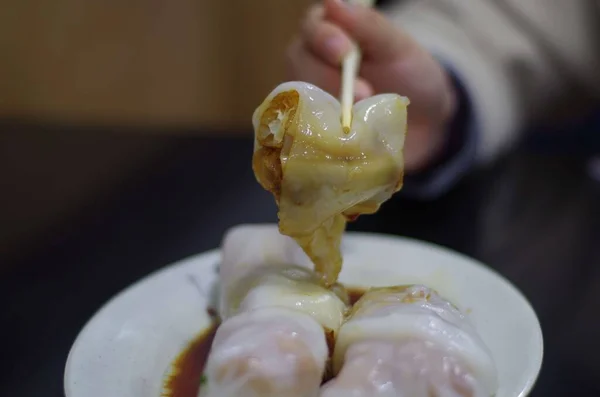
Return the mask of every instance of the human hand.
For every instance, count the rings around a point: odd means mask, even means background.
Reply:
[[[355,41],[361,49],[363,57],[355,87],[355,101],[379,93],[396,93],[410,98],[407,136],[405,144],[405,167],[407,172],[419,171],[435,161],[443,150],[447,126],[455,112],[455,93],[449,77],[437,60],[411,37],[376,10],[346,3],[341,0],[324,0],[322,4],[311,7],[303,23],[299,34],[290,45],[288,51],[288,70],[290,79],[305,81],[316,85],[335,96],[339,95],[341,80],[341,62],[344,56],[351,48],[351,40]]]

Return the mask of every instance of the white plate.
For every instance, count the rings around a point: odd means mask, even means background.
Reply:
[[[66,397],[160,397],[164,378],[172,362],[191,340],[210,324],[206,311],[217,281],[216,269],[220,256],[216,249],[193,257],[165,268],[143,279],[116,296],[97,313],[82,330],[71,349],[66,366],[64,381]],[[502,277],[474,260],[440,247],[404,238],[360,233],[348,233],[343,244],[345,263],[340,279],[349,285],[364,286],[381,286],[399,284],[422,283],[434,288],[469,314],[483,339],[491,349],[499,371],[499,390],[496,397],[522,397],[529,393],[540,370],[543,353],[543,343],[540,325],[533,309],[521,293]]]

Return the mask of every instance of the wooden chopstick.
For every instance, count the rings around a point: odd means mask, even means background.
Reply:
[[[342,62],[342,76],[340,100],[341,104],[342,112],[341,116],[343,129],[347,134],[350,130],[352,121],[352,110],[354,99],[354,84],[358,73],[361,60],[361,52],[359,46],[355,43],[353,43],[353,48],[344,58]],[[376,0],[346,0],[352,4],[361,5],[367,7],[372,7]]]

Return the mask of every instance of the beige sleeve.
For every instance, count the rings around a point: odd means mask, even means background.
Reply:
[[[470,95],[480,136],[478,146],[478,161],[485,162],[492,159],[512,143],[525,124],[547,113],[553,103],[571,93],[587,93],[597,97],[600,85],[598,54],[600,50],[598,6],[595,0],[547,1],[531,0],[416,0],[405,2],[391,10],[389,14],[399,27],[407,31],[456,74]]]

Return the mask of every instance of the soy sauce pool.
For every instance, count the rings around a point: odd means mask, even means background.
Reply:
[[[212,325],[197,336],[175,360],[172,366],[172,374],[166,381],[163,389],[164,391],[161,397],[197,397],[204,381],[203,375],[205,364],[207,360],[214,337],[220,323],[212,311],[213,321]],[[360,298],[365,293],[365,289],[355,288],[348,288],[347,291],[349,296],[350,304],[354,305]]]
[[[350,305],[351,306],[352,306],[366,293],[366,289],[362,288],[358,288],[354,287],[355,288],[348,288],[347,291],[349,297]]]
[[[183,352],[181,352],[172,365],[172,373],[165,383],[164,388],[163,397],[197,397],[199,391],[203,380],[204,367],[215,335],[219,325],[219,321],[214,321],[213,324],[194,339]]]

